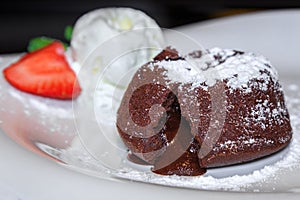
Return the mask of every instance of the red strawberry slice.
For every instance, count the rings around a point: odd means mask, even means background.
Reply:
[[[78,96],[80,94],[81,90],[80,86],[77,80],[76,75],[67,62],[64,53],[64,49],[63,45],[59,42],[54,42],[49,45],[43,48],[27,54],[22,57],[16,62],[12,64],[3,71],[5,77],[9,83],[18,89],[22,91],[46,97],[62,99],[71,99]]]

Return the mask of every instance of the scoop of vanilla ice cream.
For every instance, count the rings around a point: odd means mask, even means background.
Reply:
[[[154,20],[141,11],[129,8],[104,8],[89,12],[78,19],[74,27],[71,42],[71,46],[68,52],[69,61],[72,67],[77,74],[80,83],[83,89],[81,95],[74,103],[75,113],[80,120],[86,120],[93,121],[96,115],[101,128],[103,124],[113,123],[115,119],[115,111],[126,87],[135,71],[135,68],[147,62],[158,53],[166,46],[163,32]],[[86,131],[85,123],[80,123],[78,129],[80,133],[88,145],[94,141],[98,141],[94,137],[90,137]],[[110,140],[116,141],[115,138]]]
[[[132,48],[141,47],[147,45],[147,46],[162,47],[164,44],[163,34],[156,22],[151,18],[141,11],[130,8],[102,8],[87,13],[78,19],[74,27],[71,43],[72,55],[73,59],[82,65],[90,54],[103,43],[116,36],[121,33],[128,31],[146,28],[153,28],[152,31],[147,30],[138,32],[141,33],[133,37],[127,37],[128,40],[132,41]],[[118,44],[112,44],[116,48],[124,48],[124,46],[118,46]],[[103,49],[103,54],[107,53],[107,49]],[[137,40],[141,40],[139,44]]]

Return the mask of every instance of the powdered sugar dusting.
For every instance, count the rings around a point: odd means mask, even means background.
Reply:
[[[197,70],[192,66],[191,66],[189,62],[185,60],[175,60],[177,61],[169,60],[161,60],[163,61],[152,63],[150,63],[147,67],[151,69],[153,71],[155,66],[160,67],[158,68],[163,68],[166,70],[163,74],[166,78],[166,79],[172,81],[170,82],[184,83],[191,82],[191,78],[197,74]]]
[[[272,78],[277,81],[277,74],[276,70],[270,67],[271,66],[270,62],[266,60],[263,56],[256,56],[255,54],[251,53],[235,54],[237,55],[233,56],[232,55],[234,51],[230,50],[221,50],[216,48],[211,50],[214,57],[217,57],[221,53],[226,55],[223,55],[224,58],[224,62],[222,57],[219,61],[219,64],[215,64],[215,67],[219,75],[221,80],[228,80],[227,85],[234,89],[237,88],[242,88],[249,92],[250,92],[247,84],[250,80],[254,79],[263,80],[265,81],[263,86],[260,88],[265,91],[267,90],[268,81]],[[270,74],[262,73],[267,70]]]
[[[228,140],[223,143],[220,144],[215,147],[214,147],[213,151],[228,150],[228,149],[233,150],[233,149],[237,150],[237,149],[242,147],[246,145],[247,146],[252,146],[254,147],[260,145],[266,146],[265,145],[273,144],[274,142],[273,140],[264,138],[255,138],[243,136],[242,136],[237,139],[239,140],[234,141]]]
[[[258,126],[260,126],[264,131],[267,127],[268,126],[272,126],[272,123],[276,123],[278,125],[282,125],[284,122],[283,118],[287,115],[287,111],[286,106],[279,103],[277,104],[275,108],[271,109],[270,108],[270,104],[268,100],[263,101],[259,99],[257,99],[257,104],[253,107],[251,107],[251,110],[249,116],[244,118],[244,124],[247,126],[251,126],[250,122],[254,122],[255,124],[253,125]]]
[[[268,87],[267,86],[271,78],[274,81],[278,80],[277,71],[272,67],[270,62],[264,56],[258,56],[253,53],[246,53],[233,50],[216,48],[212,48],[205,53],[200,57],[194,57],[190,55],[186,56],[185,60],[165,60],[149,64],[148,67],[153,70],[155,65],[166,70],[164,77],[172,82],[184,83],[191,83],[194,89],[196,87],[201,87],[206,90],[209,86],[213,86],[218,80],[225,81],[227,85],[231,89],[239,88],[248,93],[252,91],[251,90],[247,83],[253,79],[261,80],[263,81],[256,85],[262,90],[266,91]]]

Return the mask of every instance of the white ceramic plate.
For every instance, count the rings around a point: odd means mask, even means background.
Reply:
[[[297,159],[285,163],[293,163],[293,165],[299,161],[297,155],[298,143],[294,142],[288,149],[264,160],[246,165],[220,169],[208,173],[216,178],[202,177],[191,185],[187,184],[181,185],[177,183],[190,180],[177,180],[171,179],[166,182],[165,178],[152,177],[147,180],[139,179],[143,176],[130,175],[123,178],[130,178],[135,180],[187,187],[193,187],[197,185],[201,190],[189,190],[176,188],[156,186],[148,184],[136,183],[126,181],[121,183],[114,179],[109,181],[95,180],[57,167],[20,149],[1,135],[4,148],[0,155],[4,159],[8,161],[0,168],[2,178],[27,197],[32,198],[41,197],[38,191],[48,192],[53,197],[73,194],[74,198],[89,196],[107,196],[115,195],[119,200],[124,194],[132,195],[133,200],[141,195],[147,199],[164,197],[180,199],[187,195],[191,198],[202,198],[206,196],[227,198],[243,196],[249,198],[252,192],[261,197],[269,195],[261,192],[275,192],[290,198],[299,196],[300,186],[299,175],[300,170],[295,166],[284,166],[283,159]],[[235,48],[257,52],[267,56],[279,71],[287,96],[296,138],[300,135],[297,131],[299,111],[299,90],[300,84],[297,78],[300,74],[297,66],[300,61],[298,56],[300,40],[300,11],[295,10],[276,12],[267,12],[233,17],[180,27],[178,30],[194,38],[206,47],[219,46],[225,48]],[[1,111],[1,128],[10,136],[37,153],[44,155],[41,151],[26,141],[28,134],[33,141],[44,140],[57,144],[57,140],[46,139],[35,133],[45,132],[42,136],[52,134],[58,134],[60,148],[65,148],[74,136],[75,130],[69,129],[73,119],[69,117],[73,107],[66,102],[48,101],[15,91],[4,82],[1,82],[1,90],[8,93],[2,93],[1,98],[13,97]],[[33,144],[53,155],[57,153],[57,157],[72,165],[70,167],[97,177],[108,178],[112,175],[120,177],[120,174],[113,173],[107,174],[107,169],[95,166],[93,162],[89,165],[89,161],[85,160],[80,163],[72,150],[72,155],[62,158],[59,151],[40,144]],[[230,186],[236,180],[229,177],[237,171],[239,175],[244,175],[245,179],[240,177],[241,183],[236,182]],[[2,57],[1,68],[17,57]],[[44,187],[38,183],[42,181],[47,183],[48,179],[52,180],[51,187]],[[221,192],[225,189],[232,191],[242,189],[249,193]],[[35,169],[35,172],[28,173],[21,173],[25,169]],[[61,119],[66,120],[64,126],[57,125]],[[77,191],[83,186],[88,191],[82,193]],[[202,191],[206,189],[217,191],[217,193]],[[46,108],[47,117],[43,113],[39,111]],[[46,174],[52,171],[59,176]],[[255,170],[262,174],[251,174]],[[33,181],[33,188],[27,183]],[[35,123],[30,125],[32,116]],[[34,194],[34,186],[39,189]],[[37,111],[32,112],[32,108],[38,108]],[[89,184],[88,189],[82,183]],[[244,185],[248,180],[251,185]],[[263,168],[265,164],[271,168]],[[274,168],[277,163],[282,164]],[[121,193],[114,193],[117,189]],[[57,119],[50,116],[59,116]],[[28,162],[19,162],[20,159]],[[135,170],[140,171],[140,169],[134,167]],[[38,168],[43,165],[43,170]],[[68,179],[77,181],[68,181]]]

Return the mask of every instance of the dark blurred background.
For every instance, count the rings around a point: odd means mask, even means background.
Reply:
[[[111,0],[86,0],[82,1],[76,0],[6,0],[1,2],[0,10],[0,53],[13,53],[26,51],[27,44],[30,38],[41,36],[47,36],[59,39],[63,39],[63,34],[65,26],[74,24],[77,19],[83,14],[91,10],[102,7],[123,6],[139,9],[145,12],[157,21],[161,27],[168,28],[219,17],[263,10],[272,9],[300,8],[300,0],[208,0],[207,1],[201,0],[142,0],[138,1],[128,0],[121,1]]]

